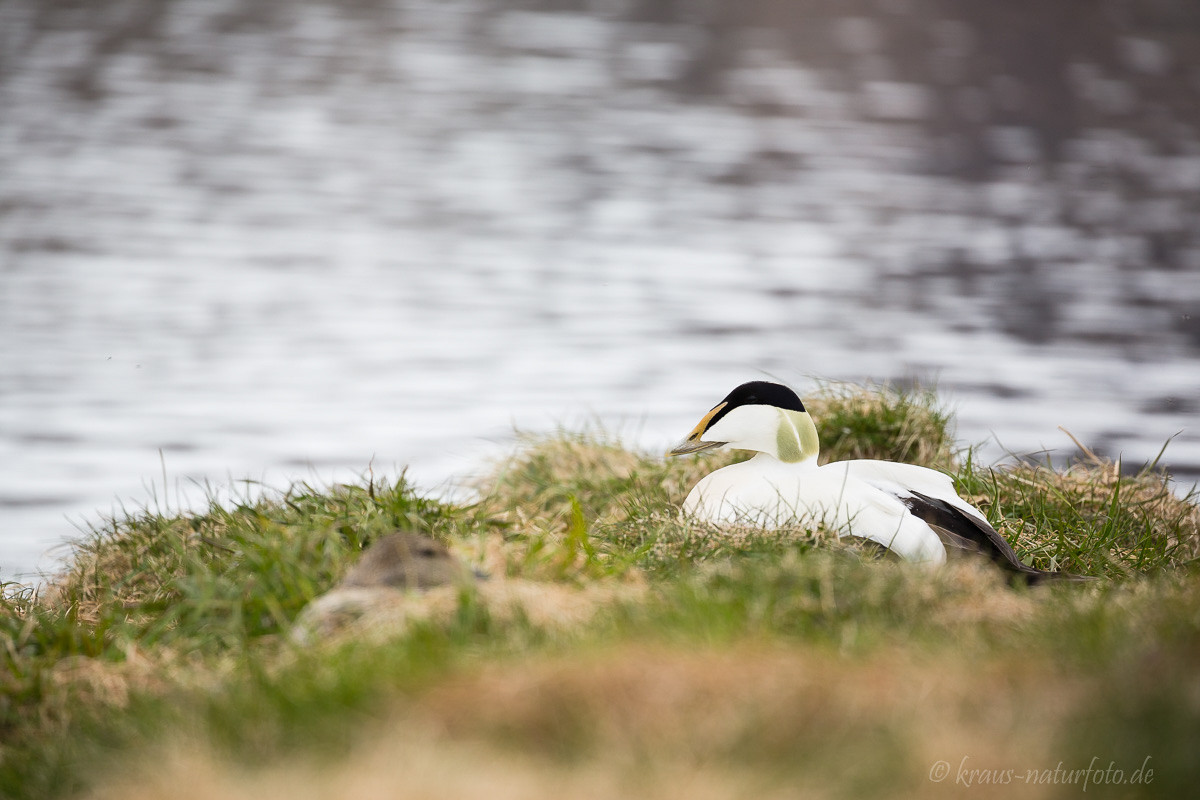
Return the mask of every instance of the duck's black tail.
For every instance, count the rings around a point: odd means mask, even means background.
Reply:
[[[1037,585],[1061,582],[1091,582],[1099,579],[1095,577],[1080,575],[1063,571],[1043,570],[1021,564],[1020,569],[1006,570],[1010,585]]]

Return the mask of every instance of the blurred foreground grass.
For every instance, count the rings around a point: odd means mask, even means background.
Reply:
[[[190,514],[133,513],[78,543],[69,570],[40,592],[9,584],[0,618],[0,796],[17,798],[303,798],[400,796],[537,797],[921,796],[1021,790],[1028,794],[1115,795],[1183,795],[1200,780],[1194,745],[1200,733],[1200,589],[1195,566],[1200,540],[1200,511],[1150,468],[1132,477],[1092,457],[1065,470],[1028,464],[983,469],[954,449],[949,417],[931,394],[830,386],[806,401],[819,424],[826,458],[890,458],[947,469],[1029,563],[1103,577],[1093,584],[1012,589],[987,565],[958,562],[936,572],[867,558],[853,547],[804,530],[722,532],[679,520],[676,509],[692,483],[733,456],[670,460],[629,450],[599,434],[563,433],[528,441],[482,485],[475,505],[454,507],[416,494],[403,480],[319,489],[300,485],[281,496]],[[428,531],[490,577],[479,589],[445,587],[410,601],[427,609],[395,628],[298,646],[287,633],[303,606],[335,583],[367,543],[396,527]],[[495,588],[519,585],[521,601],[500,608]]]

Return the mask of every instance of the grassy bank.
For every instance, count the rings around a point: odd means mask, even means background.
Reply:
[[[949,417],[932,395],[833,388],[810,400],[828,458],[885,457],[946,469],[1030,563],[1100,577],[1084,585],[1012,589],[988,566],[965,561],[935,572],[871,558],[853,547],[804,530],[721,532],[679,520],[677,506],[695,481],[731,455],[665,461],[594,434],[565,433],[528,441],[483,484],[474,506],[449,505],[417,494],[401,479],[319,489],[299,485],[283,495],[193,514],[140,513],[115,521],[77,545],[69,571],[40,593],[9,585],[0,622],[5,668],[0,675],[0,797],[28,798],[481,796],[526,797],[920,796],[1011,791],[1048,795],[1116,795],[1181,793],[1200,779],[1192,748],[1200,736],[1200,583],[1196,578],[1200,512],[1152,471],[1130,476],[1092,457],[1063,470],[1035,464],[983,469],[954,448]],[[427,531],[488,577],[476,587],[447,587],[414,597],[404,623],[298,645],[289,632],[304,606],[333,585],[370,541],[396,528]]]

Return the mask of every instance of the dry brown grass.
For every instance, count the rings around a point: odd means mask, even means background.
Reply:
[[[832,652],[748,641],[728,650],[678,650],[659,646],[631,645],[565,657],[487,667],[469,676],[453,678],[394,709],[387,722],[360,734],[347,758],[242,766],[186,741],[175,741],[137,770],[114,780],[90,796],[97,800],[169,797],[196,800],[254,798],[512,797],[600,797],[685,798],[844,796],[849,773],[880,797],[919,797],[938,787],[926,778],[932,763],[970,754],[973,768],[1044,767],[1058,724],[1088,690],[1042,664],[1032,667],[1017,660],[981,664],[957,659],[947,662],[889,648],[866,660],[847,660]],[[991,787],[974,787],[971,795],[1002,796]]]
[[[725,800],[732,797],[793,798],[800,796],[793,787],[769,786],[749,770],[696,764],[654,764],[633,773],[604,762],[569,767],[526,754],[505,751],[486,743],[449,741],[435,730],[415,728],[409,720],[401,728],[365,743],[337,764],[290,762],[250,770],[236,767],[196,745],[180,745],[159,757],[155,766],[119,779],[86,796],[94,800],[369,800],[445,800],[449,798],[489,800],[609,800]]]
[[[82,624],[95,625],[100,621],[104,607],[112,604],[115,593],[119,594],[120,602],[131,609],[159,601],[170,578],[181,574],[177,560],[162,558],[155,545],[170,541],[170,549],[188,550],[202,545],[195,533],[183,519],[164,524],[152,537],[141,535],[125,535],[119,526],[103,534],[83,538],[76,543],[66,571],[50,580],[41,590],[40,600],[49,607],[69,605]]]

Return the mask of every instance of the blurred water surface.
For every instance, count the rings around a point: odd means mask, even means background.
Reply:
[[[936,382],[958,413],[960,439],[984,443],[983,457],[1073,447],[1057,426],[1131,465],[1150,460],[1177,433],[1163,460],[1189,486],[1200,470],[1200,17],[1187,3],[1016,3],[965,11],[948,2],[506,3],[483,0],[332,3],[208,1],[82,3],[11,0],[0,5],[0,569],[5,578],[53,566],[43,551],[124,504],[189,505],[211,484],[341,480],[402,469],[427,489],[460,485],[511,445],[513,427],[537,431],[598,421],[636,446],[664,448],[739,381],[769,376],[811,389],[814,378]]]

